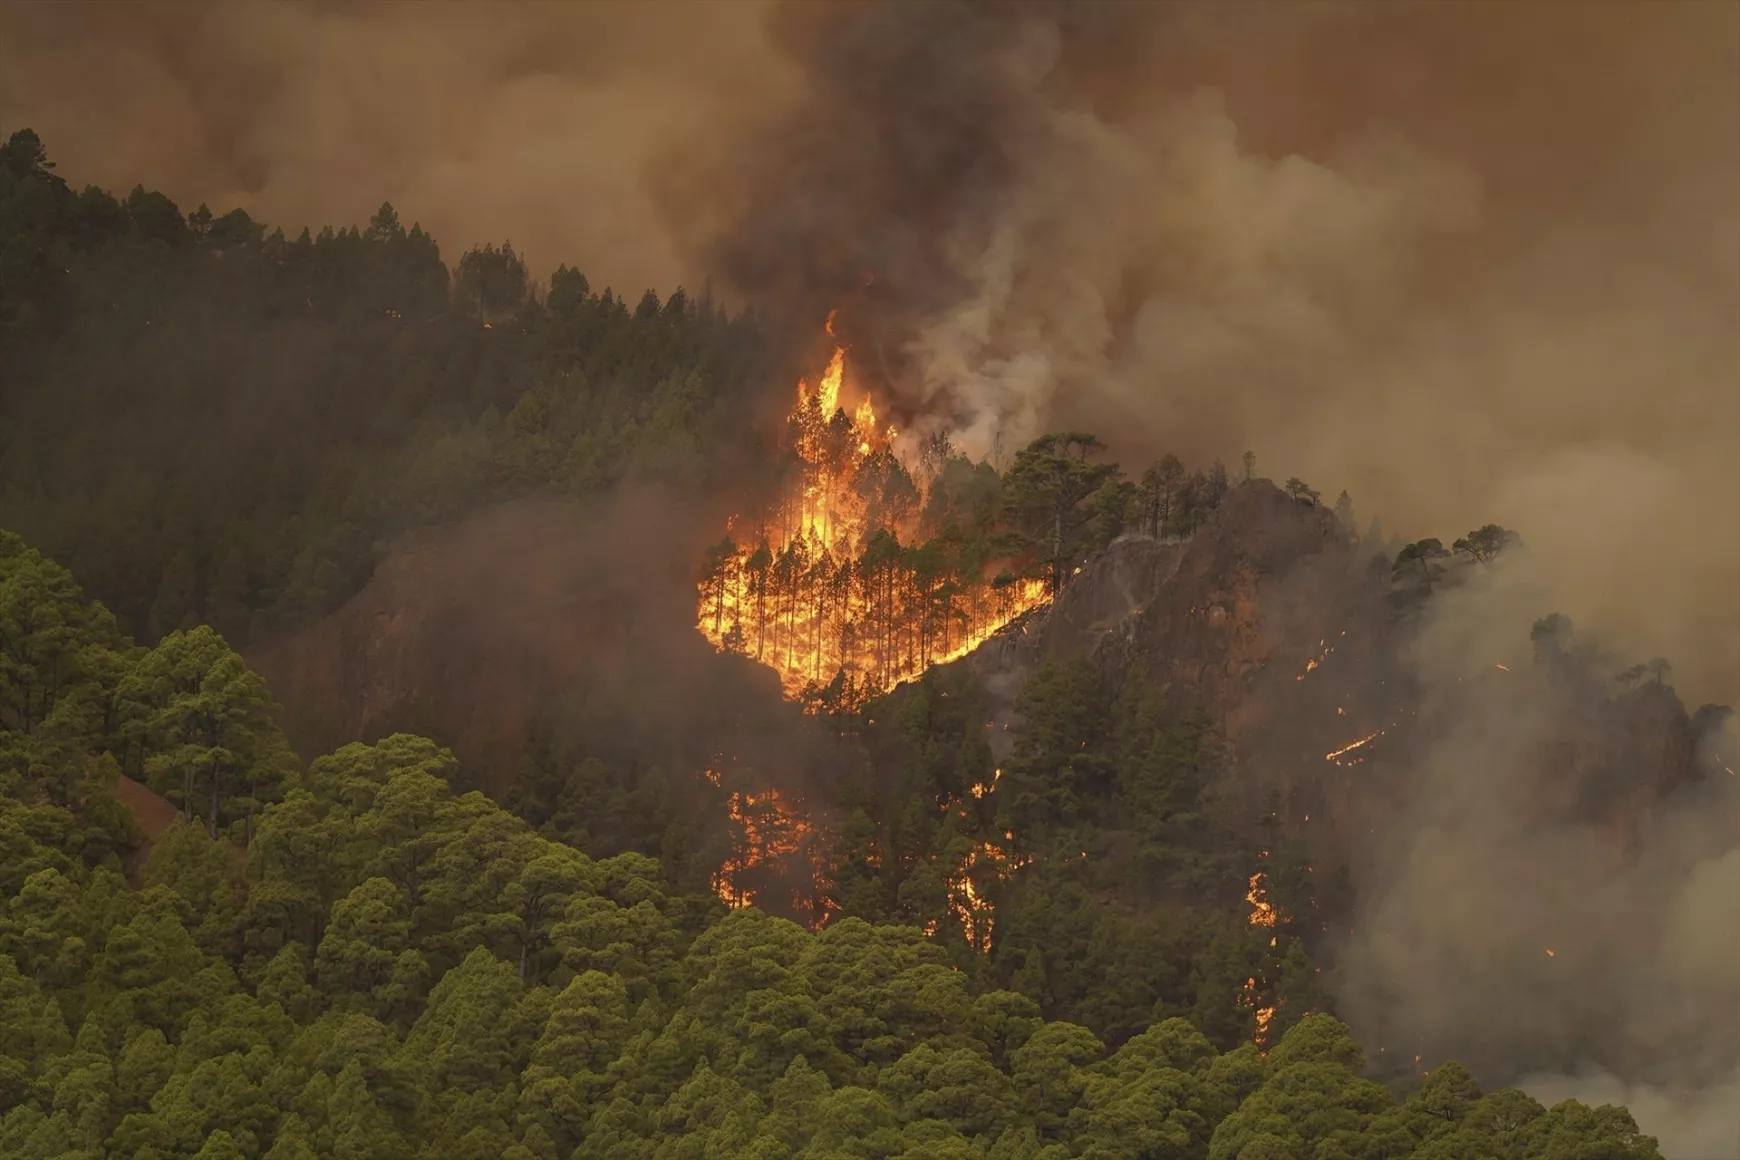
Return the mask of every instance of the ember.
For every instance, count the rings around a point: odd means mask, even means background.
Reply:
[[[1346,754],[1367,745],[1384,734],[1384,730],[1380,730],[1370,735],[1357,740],[1339,749],[1330,752],[1325,755],[1325,760],[1335,761]]]

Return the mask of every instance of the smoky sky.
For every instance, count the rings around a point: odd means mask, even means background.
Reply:
[[[450,266],[471,245],[511,240],[541,277],[562,262],[581,265],[597,289],[609,285],[629,298],[705,276],[680,261],[643,188],[641,170],[651,152],[704,124],[716,131],[781,87],[782,63],[766,51],[754,5],[675,1],[657,4],[268,4],[244,3],[7,5],[0,9],[0,128],[36,128],[68,181],[125,191],[137,183],[163,190],[189,210],[203,201],[219,212],[237,206],[286,231],[363,223],[384,200],[434,233]]]
[[[1198,461],[1256,451],[1261,474],[1302,478],[1407,537],[1455,535],[1492,520],[1523,530],[1560,569],[1550,601],[1632,651],[1673,655],[1693,696],[1732,699],[1740,690],[1740,12],[1730,4],[1304,3],[1272,4],[789,5],[769,12],[770,41],[798,75],[802,99],[729,137],[689,142],[656,158],[648,173],[683,253],[784,317],[839,306],[851,368],[895,406],[911,435],[946,429],[971,453],[1003,456],[1045,428],[1082,427],[1104,434],[1127,464],[1173,449]]]

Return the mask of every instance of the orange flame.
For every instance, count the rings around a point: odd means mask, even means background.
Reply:
[[[812,913],[815,927],[824,924],[827,917],[825,905],[827,868],[821,863],[816,834],[800,806],[789,805],[775,789],[758,792],[737,791],[730,794],[727,808],[733,829],[732,850],[711,879],[712,890],[729,908],[740,909],[757,904],[756,892],[743,883],[745,872],[782,863],[781,870],[804,866],[802,860],[807,859],[808,882],[791,899],[795,909]],[[722,785],[721,772],[710,767],[703,773],[713,785]]]
[[[1325,662],[1330,654],[1335,653],[1335,646],[1326,644],[1322,639],[1319,644],[1322,651],[1315,657],[1308,659],[1304,670],[1295,677],[1296,681],[1303,681],[1305,676]]]
[[[1341,748],[1326,754],[1325,760],[1334,761],[1343,755],[1367,745],[1384,734],[1385,730],[1381,730],[1357,740]]]
[[[991,950],[994,924],[994,908],[988,900],[982,897],[972,874],[981,867],[989,869],[998,881],[1005,881],[1012,871],[1030,863],[1031,857],[1009,854],[991,842],[981,842],[958,866],[955,874],[945,881],[948,891],[947,907],[950,916],[960,923],[965,941],[973,948],[986,953]]]
[[[1251,925],[1273,928],[1276,924],[1277,916],[1275,908],[1266,898],[1265,873],[1257,872],[1250,877],[1246,901],[1250,903],[1253,909],[1249,921]]]
[[[860,700],[968,653],[1019,615],[1047,602],[1044,580],[1028,579],[998,586],[972,576],[952,580],[908,563],[900,539],[917,539],[918,493],[890,447],[897,428],[881,425],[868,396],[848,412],[842,402],[846,370],[845,349],[837,347],[815,388],[800,380],[786,440],[798,468],[788,493],[748,525],[730,521],[732,536],[711,556],[701,581],[697,609],[698,627],[717,649],[742,653],[777,671],[787,697],[805,697],[839,678],[846,701]],[[896,536],[867,547],[880,531]]]

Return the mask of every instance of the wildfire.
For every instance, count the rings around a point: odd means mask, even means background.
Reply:
[[[1384,734],[1385,730],[1380,730],[1370,735],[1357,740],[1339,749],[1330,752],[1325,755],[1325,760],[1335,761],[1343,755],[1365,746]]]
[[[1278,913],[1274,905],[1267,899],[1266,876],[1261,870],[1249,876],[1246,898],[1252,909],[1248,921],[1250,925],[1275,930],[1278,920]],[[1270,1025],[1278,1007],[1278,999],[1265,1006],[1258,1006],[1258,985],[1255,977],[1249,977],[1244,985],[1241,1005],[1254,1007],[1255,1023],[1254,1042],[1261,1048],[1266,1048]],[[1269,944],[1272,949],[1277,945],[1277,936],[1272,933]]]
[[[968,945],[987,953],[991,950],[994,921],[994,906],[980,894],[973,877],[975,870],[988,869],[998,881],[1006,880],[1012,871],[1028,864],[1032,858],[1007,853],[991,842],[981,842],[962,862],[953,876],[945,881],[949,891],[947,904],[949,915],[961,924],[963,935]]]
[[[1047,601],[1043,579],[987,578],[983,563],[948,558],[948,550],[915,552],[912,546],[920,537],[921,491],[891,448],[897,429],[880,421],[867,395],[848,412],[841,399],[847,384],[845,350],[838,346],[816,385],[800,381],[784,444],[796,467],[787,489],[770,508],[728,524],[728,537],[711,551],[699,585],[698,627],[716,648],[748,656],[776,670],[788,697],[832,697],[847,706],[967,653],[1015,618]]]
[[[737,910],[756,903],[756,891],[743,883],[745,872],[803,856],[808,858],[809,890],[796,893],[792,900],[798,909],[815,909],[816,925],[826,920],[821,901],[825,896],[826,870],[818,860],[812,827],[803,812],[784,801],[777,790],[731,792],[727,809],[735,831],[731,853],[712,877],[711,888],[727,906]],[[704,774],[715,786],[723,784],[720,772],[709,767]]]
[[[1252,905],[1252,913],[1249,920],[1251,925],[1273,928],[1276,924],[1277,914],[1273,904],[1266,899],[1265,873],[1257,872],[1250,877],[1246,901]]]
[[[1266,1048],[1269,1028],[1277,1009],[1277,1005],[1257,1006],[1257,981],[1255,977],[1248,977],[1244,985],[1240,1006],[1254,1006],[1255,1026],[1253,1041],[1260,1049]],[[1266,1049],[1259,1052],[1266,1055]]]
[[[1327,660],[1328,656],[1335,651],[1335,646],[1327,645],[1324,640],[1320,640],[1319,646],[1322,651],[1315,657],[1308,659],[1304,671],[1296,676],[1296,681],[1303,681],[1306,675],[1314,670]]]

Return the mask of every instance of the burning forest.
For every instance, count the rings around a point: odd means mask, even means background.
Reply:
[[[1022,614],[1044,605],[1050,593],[1046,579],[1015,574],[979,509],[976,527],[961,527],[962,484],[984,483],[983,468],[955,455],[945,436],[923,444],[917,479],[895,450],[896,427],[879,421],[872,399],[864,392],[849,412],[846,406],[846,350],[838,346],[816,384],[800,381],[782,442],[786,479],[775,500],[749,516],[731,519],[726,538],[709,550],[699,585],[698,626],[716,648],[745,655],[777,671],[787,696],[815,705],[849,708],[935,665],[961,657]]]

